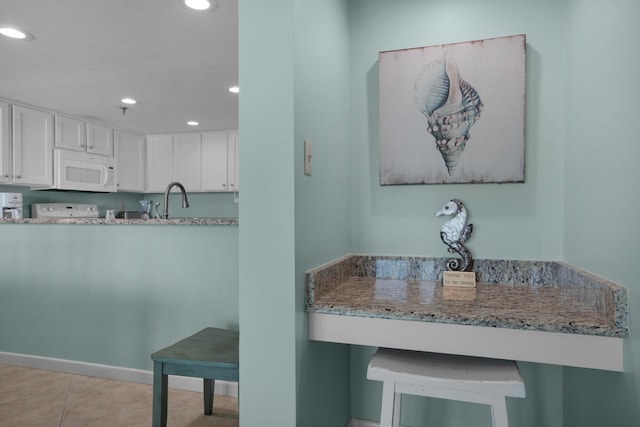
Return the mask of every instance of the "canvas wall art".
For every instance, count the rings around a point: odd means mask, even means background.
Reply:
[[[390,51],[379,52],[380,185],[454,183],[495,183],[524,182],[525,125],[525,73],[526,35],[512,36],[457,43]]]

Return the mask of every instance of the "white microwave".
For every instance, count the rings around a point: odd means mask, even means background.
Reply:
[[[83,152],[61,149],[54,149],[54,189],[99,192],[117,192],[116,175],[116,163],[114,158]]]

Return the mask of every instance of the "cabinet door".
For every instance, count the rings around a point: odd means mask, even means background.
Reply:
[[[239,190],[238,179],[238,130],[234,131],[229,131],[228,136],[228,153],[227,158],[229,191],[234,191],[234,192]]]
[[[207,132],[202,134],[202,159],[203,191],[209,191],[213,192],[228,191],[227,164],[228,140],[228,136],[226,131],[219,131],[215,132]]]
[[[14,184],[51,186],[53,182],[52,166],[53,144],[53,114],[20,106],[13,106],[13,158]]]
[[[164,192],[167,186],[173,179],[173,135],[147,135],[146,176],[146,192],[159,193]]]
[[[87,123],[87,152],[106,156],[113,157],[114,153],[113,146],[113,129],[106,126],[94,123]]]
[[[12,152],[12,142],[10,138],[9,128],[9,105],[4,102],[0,102],[0,183],[6,184],[11,183],[12,175],[12,164],[11,160]]]
[[[115,152],[117,163],[116,169],[117,173],[117,191],[121,191],[144,192],[144,186],[145,140],[143,136],[118,130],[114,131],[115,148]]]
[[[71,150],[80,151],[86,151],[86,135],[85,122],[79,119],[62,115],[55,115],[55,147]]]
[[[179,182],[184,186],[187,191],[202,191],[201,147],[201,133],[187,133],[185,134],[177,134],[173,136],[174,148],[174,180]]]

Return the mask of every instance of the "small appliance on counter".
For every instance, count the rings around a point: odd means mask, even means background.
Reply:
[[[140,213],[137,211],[118,211],[116,214],[116,218],[123,219],[140,219]]]
[[[151,207],[153,203],[153,201],[141,200],[139,202],[140,207],[139,210],[140,218],[143,219],[150,219]]]
[[[83,204],[71,203],[67,204],[63,203],[37,203],[31,205],[31,212],[32,218],[98,218],[98,209],[96,204]]]
[[[23,202],[22,193],[0,193],[0,207],[2,211],[2,219],[21,219],[22,217]]]

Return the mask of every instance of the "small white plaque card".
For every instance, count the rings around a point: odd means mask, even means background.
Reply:
[[[446,271],[443,271],[443,286],[448,287],[476,288],[476,276],[475,272]]]

